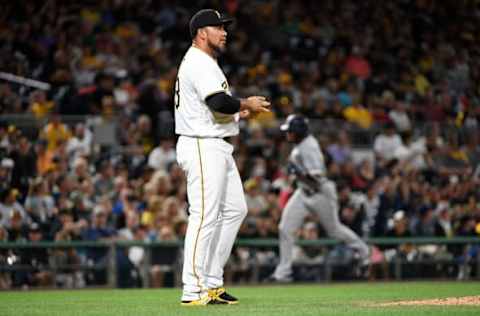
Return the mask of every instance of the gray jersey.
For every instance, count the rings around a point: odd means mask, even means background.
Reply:
[[[303,174],[312,176],[320,181],[326,178],[326,168],[324,158],[319,144],[313,135],[309,135],[293,148],[288,161]],[[311,184],[301,180],[301,177],[297,177],[299,187],[306,189],[312,189]]]

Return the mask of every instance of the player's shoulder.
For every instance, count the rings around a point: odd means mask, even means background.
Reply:
[[[186,53],[180,65],[180,71],[184,73],[190,73],[188,74],[197,73],[203,73],[207,69],[214,66],[209,58],[198,49],[194,47],[190,47]]]
[[[312,135],[311,134],[307,136],[299,143],[300,148],[301,147],[310,147],[318,143],[317,139]]]
[[[212,58],[210,57],[205,53],[199,49],[193,46],[189,48],[184,57],[184,63],[195,63],[197,67],[202,67],[215,65],[215,64]]]
[[[320,150],[320,145],[316,137],[312,135],[309,135],[299,144],[302,150],[306,152]]]

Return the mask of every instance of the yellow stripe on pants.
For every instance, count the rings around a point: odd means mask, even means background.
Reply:
[[[200,283],[200,279],[196,271],[195,264],[196,253],[198,241],[204,218],[205,201],[204,198],[204,185],[203,168],[201,154],[200,143],[200,139],[197,138],[197,145],[199,157],[200,170],[201,182],[201,218],[196,238],[195,239],[193,255],[193,273],[194,275],[197,279],[197,283],[198,287],[202,288],[201,284]]]

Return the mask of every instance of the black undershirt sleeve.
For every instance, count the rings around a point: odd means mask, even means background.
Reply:
[[[219,92],[214,94],[207,97],[206,102],[210,109],[216,112],[219,112],[225,114],[233,114],[239,112],[240,108],[240,100],[230,96],[224,92]]]

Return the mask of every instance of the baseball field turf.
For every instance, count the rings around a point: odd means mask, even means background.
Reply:
[[[421,302],[422,305],[385,305],[384,303],[404,301],[409,304],[411,300],[440,299],[452,297],[480,296],[480,282],[407,282],[403,283],[356,283],[277,286],[233,287],[229,288],[230,292],[240,299],[240,304],[228,306],[223,305],[194,307],[181,307],[179,303],[180,289],[130,290],[64,290],[16,292],[0,292],[0,315],[83,315],[220,315],[224,316],[245,315],[251,316],[260,315],[264,316],[321,315],[386,315],[390,316],[399,315],[450,315],[454,316],[465,315],[480,315],[480,305],[459,305],[456,300],[451,304],[442,304],[449,301],[435,300],[443,305],[432,305],[428,302]]]

